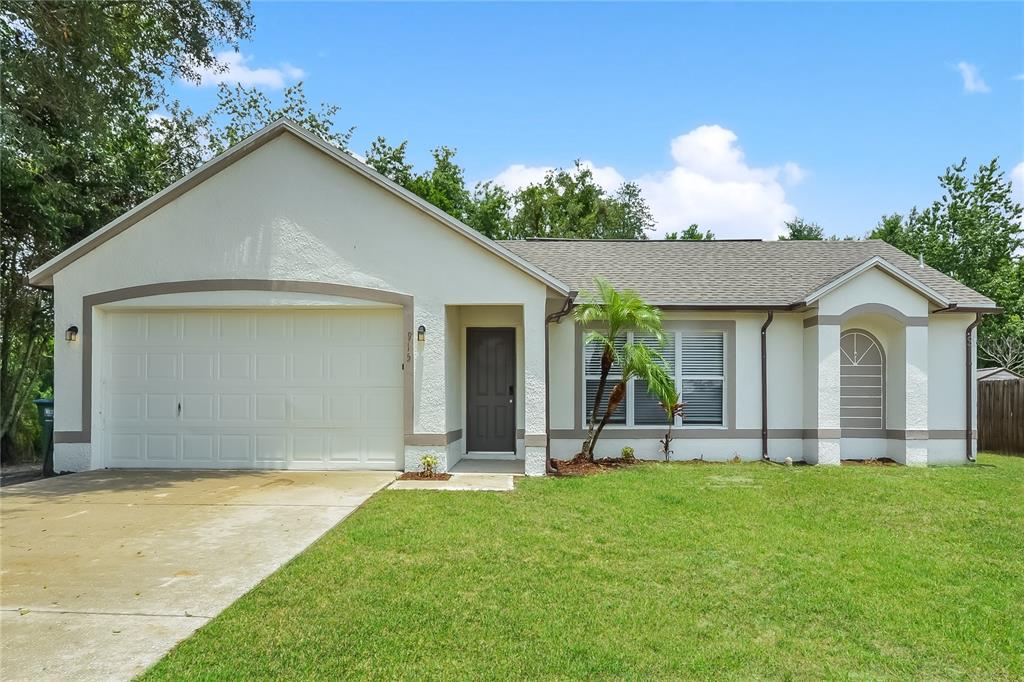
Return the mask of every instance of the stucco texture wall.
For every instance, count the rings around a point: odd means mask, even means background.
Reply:
[[[426,326],[426,341],[415,345],[414,432],[444,434],[456,416],[446,392],[446,375],[453,371],[448,346],[457,343],[445,306],[472,305],[526,305],[542,322],[525,330],[530,345],[523,365],[535,385],[538,365],[543,366],[543,311],[549,291],[546,285],[291,135],[280,135],[55,274],[55,328],[61,330],[72,324],[82,325],[82,296],[138,285],[198,279],[256,279],[317,281],[409,294],[415,298],[413,327]],[[58,343],[55,352],[56,431],[81,430],[81,344]],[[193,294],[161,303],[185,306],[216,305],[217,297]],[[267,294],[249,301],[250,305],[295,304],[286,297]],[[544,432],[543,412],[526,420],[531,428]]]

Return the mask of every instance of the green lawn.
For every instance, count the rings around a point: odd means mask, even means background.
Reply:
[[[525,479],[512,494],[385,491],[177,648],[146,674],[145,679],[220,678],[697,678],[835,678],[1024,679],[1024,459],[984,454],[976,467],[918,469],[896,467],[788,468],[761,464],[709,465],[651,464],[582,479]]]

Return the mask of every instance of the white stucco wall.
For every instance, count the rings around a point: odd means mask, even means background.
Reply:
[[[558,323],[552,323],[548,328],[550,379],[550,416],[552,429],[565,430],[574,428],[576,404],[576,347],[575,343],[576,327],[571,315]]]
[[[731,325],[726,332],[726,366],[734,368],[734,381],[727,377],[725,389],[725,425],[721,427],[686,427],[674,429],[673,459],[704,459],[722,461],[738,456],[742,459],[758,459],[761,453],[760,329],[766,318],[766,312],[687,312],[665,311],[664,328],[670,330],[705,325]],[[802,426],[803,395],[802,378],[803,314],[777,312],[768,333],[768,410],[770,430],[798,433]],[[578,452],[585,424],[581,412],[579,384],[581,380],[576,374],[576,356],[579,352],[574,325],[569,320],[550,327],[551,377],[551,424],[556,437],[552,440],[552,456],[558,458],[571,457]],[[662,459],[658,438],[651,435],[636,436],[638,429],[610,424],[605,430],[598,448],[598,456],[616,456],[624,445],[633,446],[639,458]],[[799,437],[770,436],[770,456],[780,461],[789,456],[798,461],[803,457]],[[660,427],[644,427],[641,432],[661,431]],[[694,434],[715,432],[713,439]]]
[[[800,313],[777,313],[768,333],[769,452],[772,459],[837,464],[842,458],[859,459],[886,457],[910,464],[956,462],[956,439],[928,439],[929,430],[963,429],[963,331],[974,315],[931,314],[928,300],[896,279],[878,270],[867,270],[821,298],[813,309]],[[735,395],[726,399],[727,409],[735,411],[729,426],[714,438],[687,435],[687,429],[675,429],[674,458],[724,460],[734,457],[753,460],[760,456],[760,327],[764,320],[763,313],[665,312],[665,326],[670,329],[675,321],[735,321]],[[840,368],[839,339],[842,331],[855,328],[867,330],[878,339],[886,356],[886,432],[876,437],[840,438]],[[551,326],[552,428],[559,436],[552,443],[552,455],[557,458],[573,456],[580,448],[578,402],[575,331],[569,323]],[[624,444],[635,448],[639,458],[662,459],[657,439],[630,427],[608,426],[597,449],[601,456],[615,456]]]
[[[540,316],[540,324],[526,327],[526,344],[537,346],[523,358],[529,379],[524,394],[533,395],[543,383],[543,372],[537,375],[538,354],[543,365],[543,310],[549,291],[546,285],[287,133],[272,140],[55,274],[55,328],[61,331],[73,323],[82,328],[82,299],[85,295],[138,285],[197,279],[265,279],[314,281],[358,286],[411,295],[415,298],[413,329],[422,323],[428,330],[425,343],[415,343],[414,429],[416,433],[443,434],[449,430],[450,412],[445,377],[449,369],[449,324],[445,315],[446,305],[526,305]],[[59,340],[55,349],[55,430],[81,430],[81,340],[71,345]],[[175,300],[156,301],[153,305],[227,305],[217,295],[189,294]],[[289,305],[280,294],[254,294],[243,305]],[[543,407],[524,419],[529,427],[544,432]],[[80,457],[81,447],[65,449]]]
[[[857,306],[865,304],[884,304],[908,316],[928,316],[929,306],[927,299],[879,269],[873,268],[860,274],[824,296],[817,303],[819,315],[841,315]]]
[[[965,392],[965,330],[974,320],[974,316],[969,314],[944,314],[931,317],[929,321],[929,387],[928,396],[930,429],[965,429],[965,416],[963,399]],[[976,391],[972,391],[972,402],[976,402]],[[976,424],[976,418],[971,420]]]

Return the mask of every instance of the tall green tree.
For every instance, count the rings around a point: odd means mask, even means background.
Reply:
[[[457,150],[444,146],[431,150],[434,163],[432,168],[411,178],[409,189],[446,213],[462,221],[466,221],[471,211],[471,196],[465,185],[463,169],[454,160]]]
[[[455,161],[457,150],[443,146],[431,150],[434,166],[420,173],[415,172],[413,165],[406,159],[407,141],[395,146],[390,145],[384,137],[377,137],[365,154],[366,163],[378,172],[456,218],[471,225],[478,212],[474,197],[466,187],[463,168]],[[493,213],[495,205],[486,209]]]
[[[787,230],[787,234],[779,237],[779,240],[824,240],[824,236],[822,227],[816,223],[806,221],[799,217],[793,219],[785,222],[785,226]]]
[[[869,237],[884,240],[916,258],[922,255],[927,264],[949,275],[992,299],[1005,311],[1003,315],[986,317],[978,338],[983,342],[1006,335],[1024,337],[1024,267],[1021,254],[1024,250],[1023,207],[1013,199],[1012,185],[999,166],[998,158],[983,164],[972,174],[968,175],[966,158],[947,168],[939,178],[941,197],[922,210],[915,208],[905,215],[885,215]]]
[[[155,136],[166,153],[165,174],[170,182],[175,180],[270,124],[282,118],[288,118],[328,143],[342,150],[346,150],[355,128],[339,129],[336,120],[341,107],[333,104],[321,103],[318,108],[311,105],[305,93],[303,82],[299,82],[284,89],[278,102],[258,88],[223,83],[218,86],[217,104],[207,112],[197,115],[190,109],[172,101],[166,107],[167,114],[153,117]]]
[[[432,151],[434,163],[431,168],[418,173],[407,159],[407,142],[392,145],[379,136],[365,153],[366,163],[379,172],[489,237],[496,239],[517,239],[535,237],[644,239],[655,223],[650,209],[636,183],[625,183],[610,195],[595,182],[591,171],[578,162],[571,171],[553,169],[541,182],[530,184],[513,193],[493,182],[478,183],[471,192],[466,188],[463,169],[455,160],[455,149],[440,147]]]
[[[513,196],[502,186],[489,181],[476,184],[472,197],[472,203],[469,215],[466,222],[481,233],[493,239],[506,239],[511,231],[511,211]]]
[[[413,176],[413,165],[406,160],[407,140],[396,146],[390,145],[384,137],[378,136],[371,144],[370,148],[365,152],[365,162],[380,174],[392,180],[403,187],[409,189]]]
[[[626,183],[610,196],[595,182],[591,170],[577,162],[571,170],[558,169],[548,172],[543,181],[528,186],[518,191],[514,196],[510,238],[544,237],[577,239],[645,239],[655,223],[652,214],[637,185]]]
[[[716,239],[715,234],[710,230],[702,231],[697,223],[693,223],[681,232],[675,231],[667,233],[664,237],[665,240],[705,241],[712,241]]]
[[[166,82],[175,79],[198,81],[201,69],[216,69],[215,47],[236,44],[251,33],[252,19],[246,0],[182,0],[175,2],[56,2],[5,0],[0,10],[0,210],[0,458],[10,458],[18,430],[31,421],[28,410],[50,347],[51,311],[49,298],[24,286],[25,275],[32,269],[165,185],[166,153],[152,134],[150,115],[164,99]]]

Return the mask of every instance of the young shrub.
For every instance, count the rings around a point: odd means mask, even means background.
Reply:
[[[668,424],[668,429],[664,437],[659,441],[661,450],[666,462],[670,460],[673,450],[671,446],[673,439],[673,426],[676,417],[682,417],[686,406],[686,402],[678,402],[678,396],[673,389],[672,393],[676,399],[668,402],[662,402],[660,406],[665,410]]]
[[[621,456],[622,460],[628,463],[633,463],[635,460],[635,449],[629,446],[624,446],[621,451]]]
[[[429,453],[422,456],[421,455],[420,462],[422,472],[425,476],[432,477],[436,474],[436,470],[439,464],[439,460],[436,455]]]

